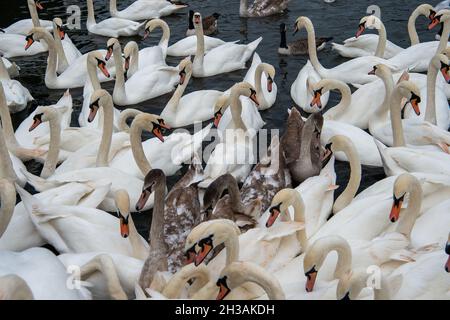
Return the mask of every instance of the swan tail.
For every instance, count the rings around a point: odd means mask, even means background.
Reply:
[[[246,52],[250,55],[255,51],[260,43],[263,39],[264,38],[260,37],[259,38],[255,40],[247,45],[247,49]]]
[[[40,177],[34,175],[28,172],[27,170],[21,169],[22,174],[24,175],[28,183],[32,186],[39,192],[45,191],[59,186],[63,183],[60,183],[56,181],[49,181]]]
[[[387,147],[379,141],[378,140],[374,138],[374,141],[379,151],[383,166],[386,176],[393,176],[402,173],[407,172],[401,168],[396,164],[394,160],[386,151],[387,151]]]
[[[19,194],[22,201],[26,210],[30,215],[31,216],[39,216],[43,214],[42,210],[46,207],[45,206],[41,201],[19,186],[16,185],[16,189]],[[55,217],[50,217],[52,218],[44,218],[43,220],[39,218],[39,222],[44,222],[44,223],[50,220]]]

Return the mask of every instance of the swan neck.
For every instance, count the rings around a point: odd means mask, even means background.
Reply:
[[[57,78],[56,70],[57,68],[57,53],[54,40],[52,36],[46,31],[44,31],[42,35],[43,40],[45,41],[48,47],[48,51],[49,55],[48,58],[48,62],[45,75],[45,82],[50,84],[54,84],[56,82]]]
[[[309,21],[305,21],[304,26],[307,32],[308,48],[309,58],[312,64],[318,73],[325,72],[326,70],[320,63],[318,59],[316,47],[315,32],[313,24]]]
[[[29,11],[32,21],[34,27],[39,27],[41,26],[40,23],[36,7],[35,1],[33,0],[28,0],[27,3]]]
[[[166,55],[169,42],[170,38],[170,30],[169,26],[165,23],[161,23],[161,27],[163,32],[162,35],[162,36],[159,42],[159,46],[162,48],[164,55],[163,54],[164,58]]]
[[[420,183],[414,178],[409,178],[409,198],[408,207],[404,209],[401,214],[403,217],[399,222],[397,226],[396,231],[403,234],[408,237],[410,237],[411,232],[418,217],[420,213],[422,201],[422,194],[423,192]]]
[[[231,110],[230,110],[235,129],[240,129],[246,132],[247,130],[246,126],[243,121],[242,116],[242,104],[239,98],[240,96],[239,94],[235,93],[234,93],[230,95],[230,106]]]
[[[420,7],[417,7],[410,16],[408,22],[408,32],[411,44],[411,46],[415,45],[420,43],[419,37],[416,28],[416,21],[420,14]]]
[[[262,63],[257,66],[257,67],[255,71],[255,91],[256,89],[257,98],[260,104],[260,106],[266,107],[269,105],[268,104],[265,98],[262,86],[262,77],[263,73],[265,70],[265,65]]]
[[[6,230],[13,214],[15,206],[16,200],[16,191],[14,185],[10,182],[6,180],[0,180],[0,201],[1,205],[0,212],[0,239]]]
[[[285,295],[282,289],[274,276],[266,272],[253,272],[249,273],[244,271],[244,276],[246,274],[247,281],[253,282],[260,286],[266,293],[270,300],[285,300]]]
[[[131,213],[130,212],[128,221],[129,233],[129,237],[130,243],[132,247],[133,253],[133,257],[143,260],[147,258],[148,254],[148,249],[144,244],[142,239],[137,230],[132,217]]]
[[[4,138],[2,127],[0,124],[0,178],[3,178],[8,180],[9,181],[14,182],[18,179],[17,178],[15,171],[13,170],[13,166],[12,161],[9,155],[9,153],[6,142]]]
[[[380,28],[378,31],[379,35],[379,37],[378,44],[376,49],[375,56],[382,58],[384,57],[385,49],[386,48],[387,36],[385,27],[383,23],[381,23]]]
[[[238,261],[239,257],[239,238],[234,231],[230,231],[228,239],[224,241],[224,245],[226,248],[226,266],[227,266],[234,262]]]
[[[164,241],[164,201],[166,184],[165,177],[161,180],[156,182],[154,194],[154,204],[152,216],[152,220],[150,230],[150,235],[149,242],[152,250],[156,250],[164,252],[167,251],[167,247]]]
[[[341,99],[339,103],[331,109],[333,114],[339,115],[340,113],[344,112],[348,108],[351,103],[351,91],[348,85],[339,82],[334,85],[334,89],[338,90],[339,91],[341,95]]]
[[[196,279],[193,285],[199,286],[195,284],[199,283],[202,288],[210,279],[207,269],[203,268],[194,268],[184,267],[171,278],[163,290],[162,294],[169,299],[175,299],[180,298],[183,289],[184,289],[187,282],[192,279]]]
[[[401,95],[398,90],[394,90],[391,96],[390,107],[390,111],[391,123],[393,135],[393,147],[401,147],[405,146],[405,142],[402,123],[401,116]]]
[[[64,70],[69,66],[63,47],[61,39],[57,30],[56,24],[54,22],[53,25],[53,37],[58,58],[58,65],[63,67],[65,69]]]
[[[114,116],[113,113],[113,105],[111,97],[106,97],[106,103],[102,104],[103,112],[103,131],[101,141],[98,152],[96,162],[96,167],[107,167],[109,164],[109,154],[112,140]]]
[[[95,24],[96,24],[94,8],[93,0],[87,0],[87,8],[88,14],[87,23],[92,25]]]
[[[205,42],[204,38],[203,27],[201,23],[199,24],[195,24],[195,30],[197,42],[196,54],[195,55],[193,63],[196,69],[203,69],[204,56],[205,52]]]
[[[93,91],[101,89],[101,87],[96,69],[97,67],[93,62],[92,63],[88,57],[87,62],[87,70],[89,78],[90,81],[93,89]]]
[[[120,96],[122,99],[126,97],[125,83],[124,70],[123,65],[122,52],[121,48],[119,44],[113,46],[113,50],[114,60],[116,72],[116,78],[114,87],[114,91],[113,95]]]
[[[143,129],[143,125],[139,119],[135,119],[132,124],[130,130],[130,137],[131,147],[134,159],[137,165],[141,171],[144,176],[151,170],[151,166],[148,160],[145,155],[141,139]]]
[[[300,222],[305,224],[305,227],[306,225],[305,210],[305,206],[301,196],[296,196],[293,201],[292,205],[294,209],[294,219],[296,222]],[[304,252],[308,246],[308,241],[306,233],[306,226],[305,228],[304,228],[298,231],[297,232],[297,238],[300,244],[303,251]]]
[[[444,23],[443,31],[439,42],[439,45],[435,54],[439,54],[440,53],[447,47],[448,41],[450,34],[450,20],[445,20]]]
[[[170,110],[175,113],[177,111],[181,97],[182,97],[188,84],[190,80],[192,75],[192,71],[190,71],[186,73],[186,75],[183,84],[179,84],[171,98],[167,104],[166,108]]]
[[[0,79],[5,80],[10,80],[10,77],[7,69],[4,64],[3,60],[0,56]]]
[[[55,114],[51,116],[49,123],[50,131],[50,142],[48,151],[46,159],[40,176],[45,179],[51,176],[55,171],[58,161],[60,148],[61,136],[60,115],[55,109]]]
[[[434,62],[435,58],[433,58],[429,66],[427,76],[427,105],[424,120],[429,122],[435,125],[437,124],[436,113],[436,109],[435,92],[436,82],[438,74],[438,68],[436,67]],[[440,63],[440,59],[436,62]]]
[[[10,148],[14,147],[18,147],[19,145],[15,136],[12,122],[11,117],[4,92],[3,86],[0,85],[0,114],[1,122],[6,143]],[[0,69],[3,64],[0,60]]]

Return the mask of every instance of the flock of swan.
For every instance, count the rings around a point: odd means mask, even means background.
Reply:
[[[407,24],[411,45],[405,49],[389,41],[383,22],[374,15],[363,17],[355,28],[356,36],[332,45],[334,52],[350,59],[332,68],[323,67],[316,54],[331,38],[316,38],[313,22],[306,16],[297,17],[294,32],[306,32],[307,40],[287,41],[285,24],[280,25],[280,55],[309,54],[309,58],[291,87],[291,97],[304,112],[293,106],[288,113],[282,136],[272,135],[268,151],[258,159],[252,149],[265,123],[259,112],[273,107],[277,96],[276,69],[255,53],[263,37],[242,44],[211,37],[219,28],[220,13],[203,19],[199,12],[190,11],[186,38],[170,45],[170,27],[161,17],[183,10],[187,5],[163,0],[137,0],[123,10],[117,10],[117,0],[109,0],[111,18],[96,21],[93,0],[88,0],[87,32],[105,37],[104,48],[82,54],[71,41],[60,18],[40,21],[36,8],[43,8],[39,1],[27,0],[31,17],[0,30],[0,121],[0,299],[450,299],[450,112],[448,102],[450,95],[450,9],[423,4],[413,11]],[[10,114],[26,109],[33,96],[15,77],[22,72],[13,59],[40,53],[48,55],[44,79],[47,90],[64,89],[65,93],[53,105],[39,106],[14,130]],[[193,78],[204,78],[246,68],[250,64],[245,78],[227,90],[200,90],[184,94]],[[287,8],[287,0],[257,0],[250,7],[242,0],[239,12],[242,17],[261,17],[281,12]],[[157,45],[140,49],[134,40],[122,47],[117,37],[151,33],[160,28],[163,34]],[[421,14],[429,19],[429,29],[442,25],[440,40],[420,43],[415,24]],[[159,114],[151,114],[127,107],[168,93],[173,94]],[[383,168],[387,177],[359,193],[363,165]],[[350,176],[344,190],[335,200],[336,181],[335,160],[349,162]],[[149,240],[139,235],[131,214],[152,209]],[[79,126],[71,126],[73,103],[69,88],[83,88]],[[215,129],[219,140],[203,167],[203,142]],[[32,159],[44,165],[39,176],[30,173],[23,163]],[[166,178],[175,175],[187,163],[185,173],[169,191]],[[172,129],[212,121],[193,134]],[[331,91],[339,91],[342,100],[336,105],[326,109]],[[113,93],[101,88],[103,83],[115,79]],[[175,67],[166,63],[167,56],[180,57]],[[24,187],[30,184],[37,192],[32,195]],[[151,138],[142,142],[143,132],[150,132]],[[367,29],[377,29],[378,34],[364,34]],[[58,255],[41,246],[50,244]]]

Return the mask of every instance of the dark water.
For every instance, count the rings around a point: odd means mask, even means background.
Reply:
[[[206,16],[218,11],[221,15],[219,22],[220,32],[217,36],[226,41],[239,40],[245,44],[263,35],[263,40],[257,50],[263,61],[274,65],[277,73],[275,79],[278,86],[278,95],[276,104],[270,109],[261,113],[268,129],[274,128],[283,129],[287,116],[286,109],[294,104],[290,96],[290,87],[300,70],[307,61],[307,56],[283,57],[278,55],[277,50],[279,43],[279,25],[282,21],[292,30],[296,18],[302,14],[310,17],[315,26],[317,36],[334,37],[334,41],[339,42],[355,34],[360,18],[366,14],[367,6],[375,4],[381,8],[381,17],[387,29],[388,39],[403,47],[410,46],[407,31],[407,21],[410,14],[423,1],[413,0],[380,1],[346,0],[337,0],[329,5],[322,0],[291,0],[288,13],[265,18],[239,18],[239,0],[218,1],[214,0],[203,1],[193,0],[187,1],[192,9]],[[107,38],[88,34],[85,24],[87,16],[86,1],[64,0],[42,0],[45,10],[39,12],[40,18],[50,20],[55,17],[61,17],[65,23],[68,16],[65,9],[70,5],[78,5],[81,9],[81,30],[68,30],[69,36],[82,53],[97,49],[105,49]],[[61,96],[64,90],[50,90],[45,87],[44,81],[47,53],[36,56],[12,59],[22,68],[18,80],[29,89],[39,105],[54,104]],[[185,93],[197,90],[206,89],[226,90],[245,76],[246,69],[205,79],[192,79]],[[29,17],[26,0],[0,1],[0,26],[7,26],[15,21]],[[187,26],[187,8],[182,13],[163,18],[171,28],[171,44],[184,37]],[[159,114],[172,95],[168,94],[132,107],[148,112]],[[361,185],[361,191],[384,177],[384,170],[364,167]],[[319,53],[319,58],[324,66],[334,66],[346,61],[328,48]],[[94,0],[97,22],[109,17],[109,0]],[[72,125],[77,126],[78,114],[82,104],[82,88],[71,90],[74,101],[74,111],[72,115]],[[120,38],[122,45],[133,39],[142,47],[158,44],[160,32],[155,32],[147,39],[142,42],[141,37]],[[342,190],[348,180],[349,170],[347,163],[337,162],[336,169],[338,176],[337,183],[342,186],[338,192]],[[434,40],[434,34],[426,30],[427,19],[422,17],[417,20],[417,28],[421,41]],[[135,215],[140,232],[147,233],[149,215]],[[32,105],[26,110],[13,116],[14,124],[18,125],[36,105]],[[332,92],[328,107],[334,106],[339,101],[339,96]],[[119,10],[130,4],[134,0],[118,0]],[[102,84],[102,87],[112,92],[114,81]],[[180,176],[182,172],[167,180],[171,186]],[[172,65],[178,64],[179,59],[168,57],[167,62]],[[39,168],[34,164],[27,164],[31,171],[38,173]],[[306,37],[304,30],[296,36]],[[288,32],[288,42],[292,39],[291,32]]]

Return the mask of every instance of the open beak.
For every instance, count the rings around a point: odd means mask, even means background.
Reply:
[[[161,132],[160,128],[157,128],[157,127],[153,129],[152,132],[161,142],[164,142],[164,138]]]
[[[354,37],[359,38],[357,37],[361,36],[362,32],[363,34],[365,30],[365,28],[364,24],[360,24],[356,33],[356,36]]]
[[[259,106],[259,102],[256,96],[256,93],[253,93],[250,97],[251,100],[258,106]]]
[[[306,275],[307,279],[306,283],[305,288],[307,292],[311,292],[313,291],[318,272],[314,270],[315,271],[310,272]]]
[[[90,108],[90,112],[88,118],[88,122],[90,123],[95,119],[98,109],[98,107],[94,105],[92,105],[88,108]]]
[[[405,196],[403,196],[397,199],[394,195],[394,202],[389,216],[389,220],[393,223],[397,221],[398,221],[400,214],[404,197]]]
[[[106,77],[109,78],[110,76],[110,74],[106,67],[105,63],[100,63],[98,66],[99,68]]]
[[[29,129],[29,133],[30,132],[32,131],[42,123],[41,120],[37,119],[34,119],[33,123],[32,124]]]
[[[127,220],[126,220],[122,217],[120,217],[120,229],[121,235],[123,238],[127,238],[129,235],[129,225]]]
[[[314,95],[312,100],[310,104],[311,108],[312,107],[315,105],[319,108],[321,109],[322,108],[321,99],[321,95],[320,91],[314,91]]]
[[[420,114],[420,107],[419,109],[420,98],[414,95],[413,96],[410,101],[412,107],[415,113],[419,116]]]
[[[441,71],[442,74],[445,80],[449,85],[450,83],[450,77],[448,73],[449,69],[449,66],[444,66],[446,65],[442,66]]]
[[[200,265],[204,260],[213,248],[212,246],[208,244],[204,244],[200,252],[196,254],[195,261],[194,260],[195,266],[196,266]]]
[[[44,8],[40,2],[38,1],[35,2],[36,7],[40,10],[43,10]]]
[[[272,92],[273,88],[273,81],[271,77],[270,76],[267,80],[267,90],[270,94]]]
[[[151,193],[147,190],[143,190],[139,199],[136,205],[136,209],[137,211],[141,211],[144,208],[147,201],[150,196]]]
[[[217,129],[218,128],[222,115],[220,112],[220,111],[216,113],[214,117],[214,125]]]
[[[27,41],[25,48],[26,51],[34,42],[34,39],[30,36],[31,37],[26,37],[26,41]]]
[[[271,227],[273,225],[280,214],[280,211],[276,208],[269,208],[270,214],[267,220],[266,225],[267,228]]]
[[[223,284],[222,283],[219,285],[219,289],[218,296],[217,294],[216,300],[222,300],[229,294],[231,290]]]
[[[428,26],[428,30],[431,30],[440,23],[440,19],[436,17],[433,17],[433,18],[429,25]]]

